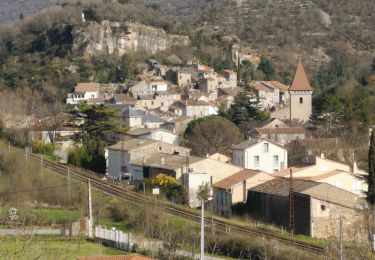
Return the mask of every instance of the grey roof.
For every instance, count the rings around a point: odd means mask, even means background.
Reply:
[[[122,114],[123,117],[141,117],[145,115],[145,112],[141,110],[137,110],[129,106],[127,107],[123,110],[121,114]]]
[[[276,178],[274,179],[266,182],[256,186],[250,189],[250,190],[258,192],[276,195],[285,197],[289,196],[289,178]],[[293,182],[293,188],[295,192],[302,192],[314,186],[322,184],[320,183],[311,181],[307,181],[298,179],[294,179]]]
[[[359,207],[358,196],[350,192],[345,190],[326,183],[316,182],[308,180],[294,179],[293,182],[293,188],[294,192],[303,194],[311,196],[313,198],[320,200],[325,201],[349,208],[354,208]],[[290,188],[289,178],[276,178],[274,179],[249,189],[251,191],[275,195],[285,197],[289,197],[289,186]]]
[[[142,116],[142,123],[151,122],[166,122],[166,120],[158,116],[148,113]]]
[[[125,141],[121,141],[107,148],[114,150],[121,150],[128,151],[141,147],[155,143],[159,142],[155,140],[145,139],[134,138]]]
[[[233,148],[237,150],[242,150],[252,146],[258,143],[258,140],[256,139],[249,139],[251,140],[247,140],[241,143],[234,146]]]

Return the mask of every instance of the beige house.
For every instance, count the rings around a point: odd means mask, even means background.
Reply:
[[[270,122],[263,126],[252,129],[250,133],[250,137],[254,139],[268,139],[283,145],[287,144],[295,140],[300,140],[305,139],[305,129],[301,127],[291,127],[281,121],[277,119],[272,119]]]
[[[225,79],[225,81],[222,87],[225,88],[229,88],[238,86],[237,85],[237,72],[236,72],[232,70],[228,70],[226,69],[219,72],[219,74],[223,76]]]
[[[270,175],[260,171],[246,170],[242,170],[232,175],[213,184],[213,212],[218,215],[226,217],[230,217],[232,214],[231,206],[236,203],[241,202],[246,202],[247,198],[247,190],[274,178]]]
[[[223,154],[219,153],[215,153],[209,156],[209,158],[222,162],[227,163],[231,162],[230,161],[230,158],[227,156]]]
[[[238,172],[244,169],[242,168],[237,166],[222,162],[209,158],[204,158],[196,162],[192,163],[189,164],[189,170],[193,172],[202,172],[210,174],[213,183],[217,182],[232,175],[237,172]]]
[[[313,181],[327,183],[362,197],[365,196],[365,193],[368,189],[367,184],[364,177],[368,174],[364,171],[358,169],[355,163],[351,166],[324,158],[324,155],[316,156],[314,165],[310,165],[303,167],[294,167],[283,170],[273,175],[279,177],[285,177],[289,178],[290,174],[290,170],[292,170],[293,177],[299,179],[311,180]]]
[[[203,92],[207,93],[215,91],[218,87],[218,83],[217,79],[213,78],[202,78],[204,79],[200,79],[198,83],[199,85],[199,89],[202,93]]]
[[[177,71],[177,84],[179,87],[186,88],[191,87],[192,83],[192,79],[191,74],[185,71]]]

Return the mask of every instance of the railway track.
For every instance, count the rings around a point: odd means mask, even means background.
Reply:
[[[165,202],[156,201],[142,194],[125,189],[118,184],[105,182],[101,180],[100,175],[97,173],[73,166],[69,166],[71,177],[86,183],[89,179],[92,186],[100,190],[115,196],[119,196],[140,204],[155,205],[162,208],[172,215],[176,215],[196,222],[200,222],[200,214],[197,212],[193,212]],[[324,255],[326,251],[323,247],[304,242],[299,241],[292,239],[283,237],[279,235],[275,234],[270,231],[262,230],[256,228],[246,227],[236,224],[230,223],[214,217],[212,218],[205,218],[205,222],[212,224],[215,231],[230,232],[235,232],[258,237],[265,239],[277,241],[285,245],[294,247],[320,255]],[[44,167],[48,168],[58,173],[66,176],[68,171],[68,166],[63,164],[48,160],[41,161],[41,157],[30,153],[30,158],[35,161],[42,162]]]

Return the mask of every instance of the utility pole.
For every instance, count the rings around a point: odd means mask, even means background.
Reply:
[[[25,147],[25,159],[27,162],[28,158],[28,147]]]
[[[89,238],[93,238],[93,224],[92,209],[92,205],[91,188],[91,184],[89,179],[88,181],[88,188],[89,196],[88,200],[89,206],[89,230],[88,235],[89,233]]]
[[[201,198],[201,233],[200,250],[200,260],[204,260],[204,200],[205,199]]]
[[[40,173],[42,177],[43,175],[43,156],[41,153],[40,158]]]
[[[294,196],[293,179],[293,175],[292,168],[290,168],[289,188],[289,231],[291,235],[294,235],[295,230],[294,211]]]
[[[343,233],[342,220],[342,216],[340,212],[340,224],[339,222],[340,226],[340,248],[339,250],[340,260],[344,260],[344,256],[343,252],[344,254],[343,241]]]
[[[68,165],[67,169],[68,185],[68,194],[69,202],[71,205],[71,179],[70,172],[70,168]]]

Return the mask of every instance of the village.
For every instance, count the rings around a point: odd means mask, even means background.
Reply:
[[[155,179],[160,174],[172,177],[186,192],[185,202],[192,208],[201,208],[201,200],[197,194],[203,185],[209,187],[211,213],[227,218],[249,214],[260,221],[274,225],[294,233],[321,238],[326,238],[336,235],[339,229],[339,217],[344,216],[345,237],[357,236],[366,237],[366,232],[358,212],[366,208],[365,199],[367,189],[366,172],[358,168],[355,158],[348,164],[326,158],[324,153],[333,154],[331,148],[335,148],[336,157],[343,159],[343,152],[339,148],[339,138],[317,138],[307,132],[308,124],[312,111],[312,88],[301,61],[297,66],[293,81],[290,86],[274,81],[252,81],[248,90],[237,80],[237,72],[226,69],[217,72],[208,66],[192,63],[182,67],[167,67],[155,60],[148,59],[148,69],[138,76],[139,81],[129,86],[89,82],[79,83],[66,99],[66,104],[73,108],[83,103],[95,106],[103,105],[115,109],[122,126],[128,130],[124,133],[106,132],[105,137],[110,144],[106,149],[106,161],[104,181],[117,181],[141,191],[145,181]],[[179,145],[190,122],[199,118],[214,116],[230,108],[237,95],[248,95],[260,111],[269,111],[269,120],[251,127],[246,141],[232,144],[230,154],[214,153],[199,157],[192,149]],[[61,126],[51,129],[43,128],[43,120],[31,119],[26,121],[28,125],[17,125],[16,120],[3,120],[6,127],[27,128],[27,141],[53,143],[58,147],[53,154],[62,162],[67,164],[68,150],[80,145],[75,136],[86,119],[84,114],[77,112],[72,124],[71,116],[62,116]],[[306,154],[301,154],[304,162],[289,166],[287,145],[294,142],[307,146]],[[323,148],[326,142],[330,148]],[[291,208],[291,195],[294,201]]]

